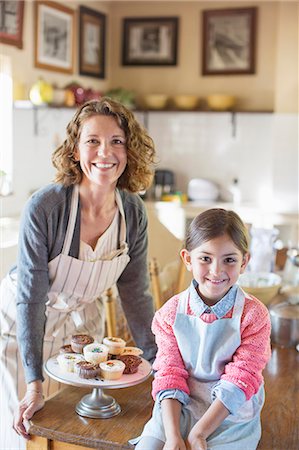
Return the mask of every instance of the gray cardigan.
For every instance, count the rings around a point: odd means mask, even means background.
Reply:
[[[42,353],[43,341],[46,319],[45,315],[47,295],[49,288],[48,263],[61,253],[65,236],[70,209],[70,203],[73,187],[65,187],[59,184],[51,184],[38,191],[28,200],[23,211],[20,230],[17,268],[18,280],[16,306],[17,304],[17,337],[27,383],[42,378],[42,366],[43,360]],[[154,358],[156,351],[156,347],[151,329],[151,324],[154,311],[152,298],[149,291],[149,283],[147,263],[147,217],[143,202],[138,195],[121,191],[127,227],[127,241],[129,248],[130,261],[117,282],[119,292],[122,304],[132,335],[137,345],[143,349],[145,358],[149,360]],[[75,228],[69,255],[77,258],[79,253],[80,231],[80,201]]]

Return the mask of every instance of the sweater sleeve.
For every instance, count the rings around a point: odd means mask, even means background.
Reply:
[[[190,393],[187,381],[188,377],[188,373],[186,369],[177,344],[176,338],[173,331],[173,326],[176,315],[179,297],[175,296],[164,304],[162,308],[156,312],[153,322],[152,327],[153,332],[155,335],[158,348],[157,356],[155,361],[153,367],[156,372],[153,384],[152,394],[154,399],[159,391],[171,389],[177,389],[182,391],[189,395]]]
[[[43,210],[34,199],[30,199],[25,208],[22,219],[19,236],[18,269],[18,276],[16,306],[17,310],[17,337],[20,353],[25,374],[25,379],[27,383],[38,379],[43,380],[42,369],[42,360],[43,342],[46,317],[45,313],[46,307],[47,294],[49,287],[48,264],[47,227],[47,220]]]
[[[241,321],[241,344],[236,351],[231,362],[226,365],[221,379],[232,383],[240,388],[245,394],[247,400],[256,394],[263,381],[262,372],[270,358],[271,354],[270,337],[271,327],[269,313],[266,307],[260,301],[253,297],[247,297],[246,299]]]

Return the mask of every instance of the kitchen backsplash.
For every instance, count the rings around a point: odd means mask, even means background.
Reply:
[[[217,182],[221,188],[227,188],[231,183],[233,178],[238,178],[243,201],[265,207],[278,212],[293,212],[298,210],[298,116],[294,114],[250,113],[169,112],[136,112],[137,119],[146,126],[156,145],[160,167],[173,170],[176,176],[176,188],[186,193],[189,180],[193,178],[206,178]],[[53,180],[54,172],[51,162],[51,155],[55,147],[64,139],[66,126],[75,110],[64,108],[56,108],[24,109],[14,108],[14,128],[13,143],[14,149],[13,194],[2,200],[2,215],[18,215],[31,192]]]

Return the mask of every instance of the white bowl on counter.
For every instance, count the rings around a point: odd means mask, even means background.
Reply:
[[[208,201],[214,201],[218,199],[219,195],[219,188],[216,183],[210,180],[202,178],[197,178],[195,179],[191,179],[188,185],[188,198],[193,201],[201,201],[199,200]]]

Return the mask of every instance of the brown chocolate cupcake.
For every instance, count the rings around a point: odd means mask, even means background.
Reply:
[[[83,347],[94,342],[94,340],[91,336],[84,334],[79,334],[77,335],[73,335],[71,341],[71,347],[74,353],[83,353]]]
[[[59,351],[60,354],[69,353],[74,353],[70,344],[68,344],[63,346],[62,346]]]
[[[74,364],[74,372],[77,373],[80,378],[88,379],[95,378],[100,375],[100,370],[99,366],[86,361],[80,361]]]
[[[138,366],[142,363],[142,359],[140,357],[133,355],[121,355],[116,358],[121,361],[125,364],[124,374],[132,374],[137,372],[138,370]]]

